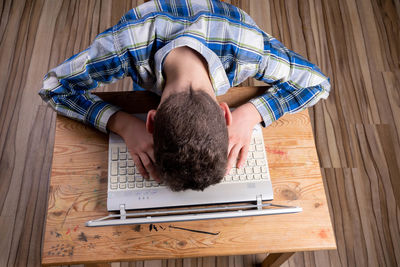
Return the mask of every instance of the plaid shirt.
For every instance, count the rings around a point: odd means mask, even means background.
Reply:
[[[133,79],[134,89],[142,88],[161,95],[165,80],[162,73],[163,61],[171,50],[180,46],[187,46],[199,52],[208,63],[210,78],[216,95],[223,95],[232,87],[251,77],[265,82],[272,86],[263,96],[250,100],[261,114],[265,127],[287,113],[293,113],[304,109],[314,104],[321,98],[327,98],[330,90],[329,79],[323,75],[319,69],[301,56],[287,49],[277,40],[260,29],[248,14],[235,6],[215,0],[158,0],[148,2],[133,9],[123,16],[117,24],[97,36],[89,48],[73,56],[46,74],[40,96],[61,114],[89,124],[104,132],[109,119],[119,108],[103,101],[98,97],[90,93],[91,89],[129,76]]]

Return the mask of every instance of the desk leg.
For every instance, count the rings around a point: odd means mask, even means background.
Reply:
[[[289,252],[287,253],[272,253],[267,255],[267,256],[262,263],[262,267],[277,267],[284,263],[287,260],[295,253],[293,252]]]

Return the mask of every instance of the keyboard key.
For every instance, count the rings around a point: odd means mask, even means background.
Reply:
[[[132,160],[132,157],[129,152],[127,154],[127,158],[128,160]]]
[[[261,174],[261,179],[265,180],[268,179],[268,175],[264,173]]]
[[[232,181],[232,176],[228,175],[226,176],[225,176],[224,180],[227,181]]]
[[[261,172],[263,173],[267,173],[267,171],[268,171],[266,166],[261,166]]]
[[[135,184],[133,183],[128,183],[128,188],[135,188]]]
[[[134,168],[133,167],[129,167],[127,168],[127,172],[129,175],[133,175],[135,172],[134,173]]]
[[[255,145],[250,145],[249,148],[249,152],[255,151]]]
[[[111,156],[113,161],[118,160],[118,147],[113,147],[111,150]]]
[[[126,153],[121,153],[120,152],[119,157],[121,160],[126,160],[127,158],[127,157]]]
[[[261,174],[254,174],[254,179],[256,180],[260,180],[261,178]]]
[[[153,187],[158,187],[159,185],[159,183],[155,181],[153,181],[152,184]]]
[[[248,174],[252,174],[253,172],[253,168],[249,167],[246,167],[245,169],[245,173]]]
[[[239,180],[239,176],[235,175],[233,176],[232,177],[233,182],[234,181],[238,181]]]
[[[125,146],[119,148],[119,152],[125,153],[127,150]]]
[[[111,175],[118,175],[118,162],[114,161],[112,161],[111,164]]]
[[[256,161],[253,159],[249,159],[248,162],[248,166],[252,166],[250,167],[256,166]]]
[[[262,139],[260,138],[255,138],[255,142],[257,145],[262,144]]]
[[[138,174],[135,174],[135,181],[138,182],[143,182],[143,179],[142,175]]]
[[[240,175],[240,180],[244,181],[245,179],[246,181],[246,175]]]
[[[237,169],[237,174],[240,175],[244,174],[244,172],[243,168],[239,168],[241,169]]]
[[[136,187],[139,188],[143,188],[143,183],[141,182],[137,183],[136,182]]]
[[[257,173],[261,173],[261,168],[258,166],[257,166],[253,167],[253,169],[254,173],[259,174]]]
[[[119,161],[119,167],[123,167],[124,169],[127,165],[127,162],[125,161]]]
[[[120,175],[119,178],[119,182],[121,183],[125,183],[126,181],[126,176],[122,175]]]
[[[262,159],[264,156],[262,152],[252,152],[253,154],[253,158],[258,159]]]
[[[133,160],[128,160],[127,162],[127,166],[130,167],[134,167],[135,166]]]
[[[126,184],[124,183],[120,183],[119,186],[120,189],[126,189]]]
[[[119,168],[119,174],[122,175],[126,175],[126,168]]]
[[[263,147],[264,148],[260,143],[260,145],[256,145],[256,150],[259,151],[263,151]]]
[[[257,159],[256,161],[256,165],[259,166],[263,166],[264,164],[264,160],[262,159]]]
[[[253,174],[249,174],[245,177],[247,177],[247,180],[254,180],[254,175]]]
[[[152,186],[152,182],[148,181],[145,182],[145,187],[151,187]]]
[[[128,175],[127,177],[127,181],[130,182],[134,182],[135,180],[135,179],[134,175]]]
[[[111,176],[110,178],[110,182],[113,183],[117,183],[118,181],[118,177],[116,176]]]
[[[118,188],[117,185],[118,184],[111,184],[110,187],[113,191],[114,190]]]

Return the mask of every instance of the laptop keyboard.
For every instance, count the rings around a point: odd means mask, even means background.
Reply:
[[[224,177],[222,182],[245,182],[251,180],[269,180],[269,174],[268,170],[267,165],[264,146],[262,138],[257,136],[252,138],[248,153],[247,159],[241,168],[232,168],[228,174]]]
[[[122,190],[140,188],[145,188],[153,187],[166,186],[164,184],[160,184],[153,179],[146,180],[139,172],[134,163],[130,154],[127,150],[127,148],[124,143],[120,144],[110,144],[111,153],[110,172],[110,176],[109,185],[111,190]]]
[[[143,178],[136,167],[126,146],[124,143],[109,143],[109,153],[110,157],[109,166],[109,189],[113,191],[126,190],[132,190],[146,188],[152,188],[165,187],[165,184],[160,184],[151,178],[148,180]],[[230,171],[223,179],[220,183],[243,183],[251,181],[271,180],[267,166],[267,160],[261,133],[260,132],[253,135],[249,149],[247,160],[240,169],[233,167]]]

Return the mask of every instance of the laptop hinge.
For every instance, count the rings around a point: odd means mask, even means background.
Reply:
[[[215,219],[230,218],[251,216],[266,215],[302,212],[302,207],[279,205],[268,203],[262,204],[262,200],[261,195],[256,196],[257,204],[250,204],[230,206],[213,207],[203,208],[190,208],[183,210],[153,211],[136,212],[132,213],[126,213],[125,205],[120,205],[120,214],[109,214],[108,216],[87,222],[85,226],[101,226],[120,225],[133,224],[156,223],[160,223],[182,221],[202,220]],[[275,207],[272,209],[267,207]]]
[[[120,218],[121,220],[125,220],[126,219],[126,215],[125,204],[120,204]]]
[[[263,206],[262,199],[262,195],[258,195],[256,196],[257,204],[257,208],[258,210],[262,210]]]

